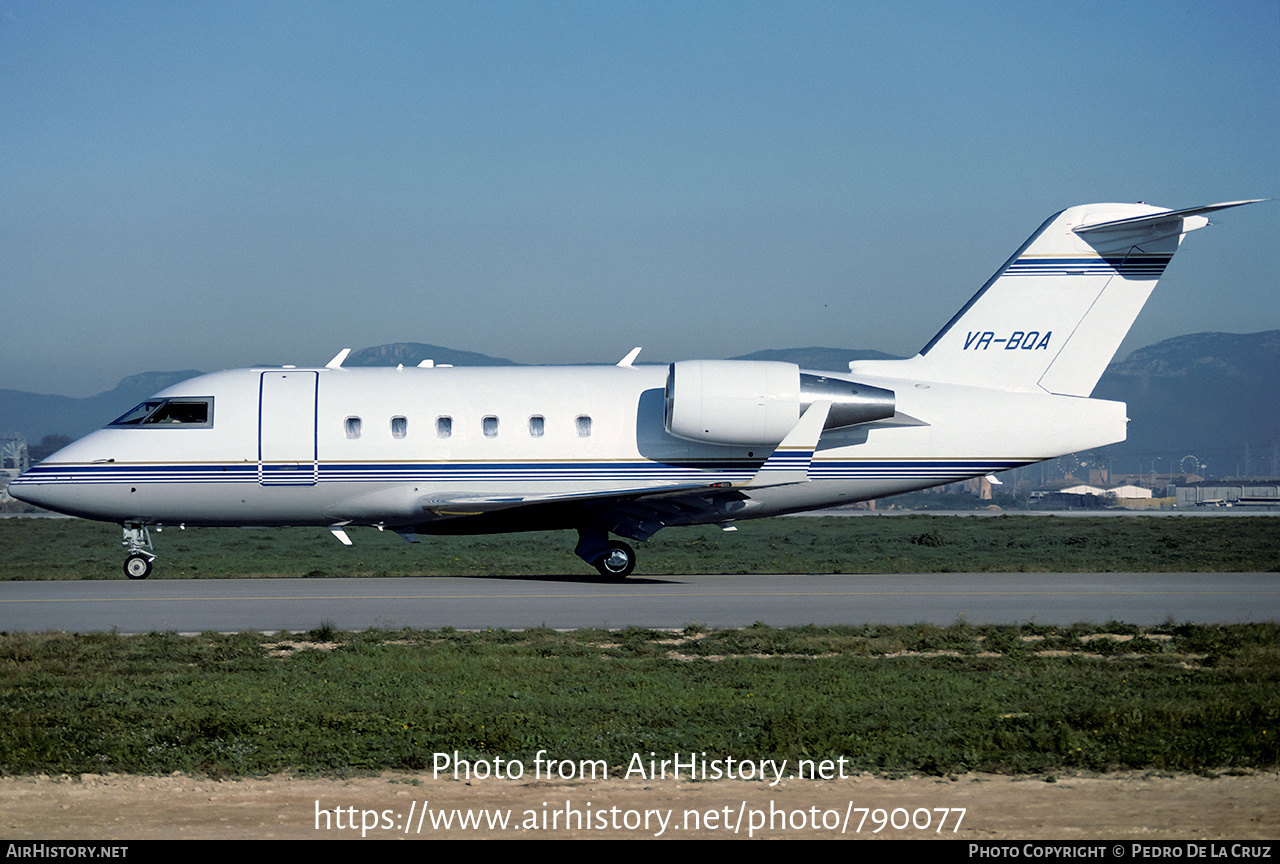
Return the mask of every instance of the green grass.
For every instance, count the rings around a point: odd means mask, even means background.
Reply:
[[[391,769],[428,770],[437,751],[474,759],[521,759],[528,767],[539,750],[561,759],[601,759],[617,769],[637,754],[706,753],[709,758],[846,759],[850,770],[930,773],[1137,769],[1208,771],[1274,769],[1280,761],[1280,625],[1136,627],[1112,623],[1100,627],[970,626],[750,628],[672,633],[632,628],[621,631],[337,631],[323,624],[307,635],[0,634],[0,774],[182,771],[223,777],[286,771],[335,774]]]
[[[691,573],[906,572],[1280,571],[1280,520],[1272,518],[999,516],[999,517],[924,516],[775,518],[741,522],[739,531],[727,534],[712,526],[669,528],[639,548],[638,576]],[[473,537],[422,537],[420,544],[408,544],[390,532],[350,528],[354,546],[342,547],[324,528],[178,530],[174,526],[153,535],[159,557],[153,578],[304,577],[435,575],[583,575],[592,570],[573,555],[576,532],[556,531]],[[0,580],[123,578],[119,526],[78,520],[43,519],[0,519]]]

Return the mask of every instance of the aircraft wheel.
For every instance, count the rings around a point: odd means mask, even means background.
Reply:
[[[595,560],[594,565],[600,574],[607,579],[621,581],[631,574],[635,569],[637,558],[634,549],[626,543],[619,541],[610,541],[610,551]]]
[[[132,580],[140,580],[145,579],[151,574],[153,567],[152,559],[145,555],[140,553],[136,553],[127,557],[123,568],[127,577]]]

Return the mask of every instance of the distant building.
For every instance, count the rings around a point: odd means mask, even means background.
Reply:
[[[1113,497],[1125,499],[1148,498],[1153,497],[1153,491],[1149,488],[1129,484],[1113,487],[1107,489],[1107,494]]]
[[[1175,487],[1175,507],[1189,509],[1198,507],[1217,506],[1229,507],[1242,506],[1275,507],[1280,506],[1280,480],[1272,478],[1234,478],[1222,480],[1197,482]]]
[[[1045,505],[1072,507],[1122,507],[1130,509],[1156,509],[1173,505],[1172,499],[1155,498],[1151,489],[1130,484],[1103,488],[1096,485],[1066,481],[1059,481],[1043,485],[1030,493],[1030,499]]]
[[[1084,483],[1064,480],[1049,482],[1031,491],[1029,497],[1033,500],[1044,498],[1054,495],[1075,495],[1079,496],[1088,495],[1103,497],[1107,494],[1104,488]]]
[[[1060,480],[1047,483],[1029,492],[1029,503],[1062,509],[1089,508],[1098,508],[1106,506],[1105,497],[1105,490],[1100,487],[1068,480]]]
[[[1162,473],[1144,472],[1135,474],[1116,474],[1114,479],[1117,484],[1133,484],[1160,487],[1170,484],[1182,484],[1199,482],[1205,479],[1200,474],[1182,472],[1178,473]]]

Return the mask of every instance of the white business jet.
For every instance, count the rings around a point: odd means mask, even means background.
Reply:
[[[8,486],[13,497],[62,513],[123,524],[127,576],[142,580],[153,570],[150,526],[325,526],[345,544],[349,525],[389,529],[415,543],[417,534],[459,534],[571,528],[580,533],[576,553],[607,578],[625,578],[637,564],[633,547],[609,535],[644,541],[666,526],[712,523],[731,531],[736,521],[847,504],[974,477],[1120,441],[1126,436],[1126,405],[1088,397],[1186,233],[1210,224],[1206,214],[1254,201],[1239,201],[1173,211],[1143,204],[1097,204],[1072,207],[1048,219],[915,357],[896,361],[854,361],[846,372],[807,371],[785,362],[690,360],[663,366],[634,366],[638,348],[613,367],[452,368],[424,363],[415,368],[343,368],[346,349],[323,368],[260,368],[206,374],[162,391],[103,428],[48,457]]]

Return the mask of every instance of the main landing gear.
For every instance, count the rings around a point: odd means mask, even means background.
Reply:
[[[620,581],[630,575],[635,569],[637,558],[634,549],[624,541],[610,541],[610,551],[596,559],[593,563],[600,574],[607,579]]]
[[[628,544],[618,540],[610,540],[606,531],[596,528],[579,528],[580,540],[574,552],[581,558],[595,567],[601,576],[610,581],[622,581],[634,571],[637,560],[636,551]]]
[[[152,544],[148,526],[140,523],[123,523],[123,544],[129,552],[123,567],[126,576],[132,580],[146,579],[152,572],[155,556],[152,550]]]

